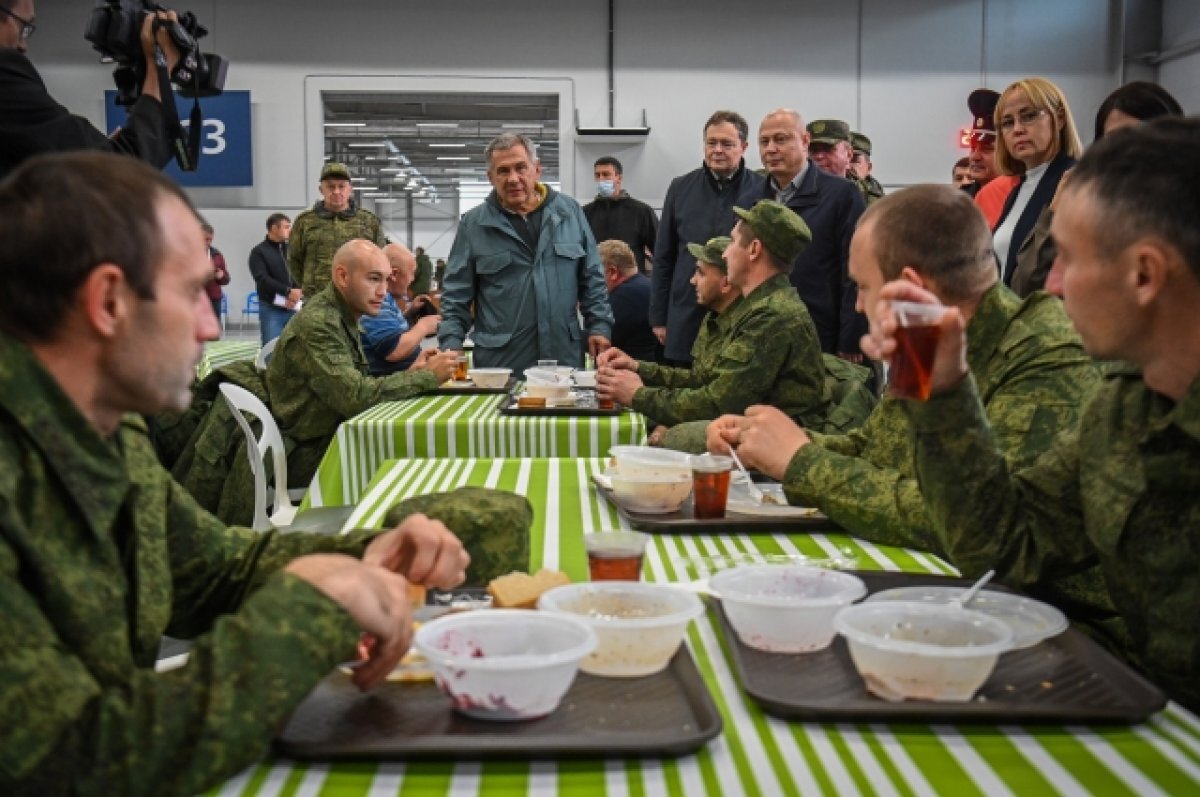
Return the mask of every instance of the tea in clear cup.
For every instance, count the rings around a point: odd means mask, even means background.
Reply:
[[[648,540],[647,534],[631,531],[597,532],[585,535],[584,540],[588,558],[589,574],[591,581],[617,580],[640,581],[645,546]]]
[[[706,454],[689,458],[693,479],[693,514],[696,519],[724,519],[733,462],[731,458]]]
[[[895,396],[924,401],[930,397],[932,388],[932,370],[940,334],[940,322],[946,308],[940,305],[926,304],[904,301],[892,301],[891,305],[898,322],[895,332],[896,346],[889,367],[889,391]]]
[[[453,379],[456,381],[463,381],[467,380],[469,367],[468,358],[466,354],[459,354],[456,359],[456,366]]]

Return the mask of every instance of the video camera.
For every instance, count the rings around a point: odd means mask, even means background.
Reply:
[[[167,9],[150,0],[98,0],[88,22],[85,37],[102,56],[119,64],[113,74],[118,90],[117,104],[131,106],[138,99],[145,77],[146,65],[140,38],[141,26],[146,15]],[[179,13],[178,22],[162,21],[162,25],[181,53],[181,58],[169,77],[181,95],[189,98],[217,96],[223,91],[229,61],[219,55],[201,53],[198,41],[209,32],[198,23],[192,12]]]

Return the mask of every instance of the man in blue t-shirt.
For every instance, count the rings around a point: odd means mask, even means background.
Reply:
[[[388,280],[388,291],[380,312],[374,316],[363,316],[361,323],[361,338],[371,374],[378,376],[405,370],[422,361],[427,352],[436,352],[435,347],[422,351],[421,344],[425,338],[435,334],[442,317],[436,314],[416,318],[423,309],[431,305],[431,299],[426,295],[415,296],[403,311],[396,299],[405,301],[409,287],[414,278],[417,266],[415,255],[403,245],[393,243],[382,248],[393,270]]]

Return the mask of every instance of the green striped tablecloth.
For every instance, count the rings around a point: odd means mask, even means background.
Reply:
[[[321,463],[304,500],[303,507],[353,505],[383,462],[393,459],[476,457],[605,457],[613,444],[642,444],[646,433],[643,416],[629,410],[614,416],[515,416],[501,414],[498,409],[504,395],[479,395],[425,396],[376,406],[341,424]]]
[[[278,759],[264,761],[213,792],[225,795],[292,794],[357,797],[369,795],[610,795],[614,797],[672,795],[761,795],[862,794],[895,795],[1200,794],[1200,719],[1174,704],[1142,726],[1113,728],[792,723],[769,717],[739,690],[724,638],[711,611],[692,625],[686,638],[724,718],[724,732],[699,753],[678,759],[514,762],[304,764]],[[388,462],[376,477],[347,526],[377,524],[388,506],[406,496],[467,485],[499,487],[526,494],[535,508],[532,567],[560,567],[577,580],[587,577],[583,534],[624,526],[619,516],[590,486],[589,475],[604,466],[602,460],[531,459],[462,459]],[[646,577],[657,582],[683,579],[681,560],[691,556],[749,552],[824,555],[848,552],[859,558],[862,568],[948,573],[953,569],[929,555],[868,544],[843,535],[777,535],[656,536],[647,554]]]
[[[253,360],[260,348],[260,343],[256,340],[218,340],[205,342],[203,355],[197,367],[197,375],[201,380],[214,369],[227,364],[242,360]]]

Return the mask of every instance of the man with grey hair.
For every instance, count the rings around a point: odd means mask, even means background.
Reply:
[[[485,151],[489,179],[494,189],[483,203],[462,216],[448,260],[442,299],[443,321],[438,331],[442,348],[459,352],[473,324],[475,367],[510,367],[518,374],[541,359],[555,359],[561,364],[582,368],[585,348],[594,356],[609,347],[613,320],[595,241],[579,204],[539,181],[541,170],[534,143],[527,136],[505,133],[491,141]]]

